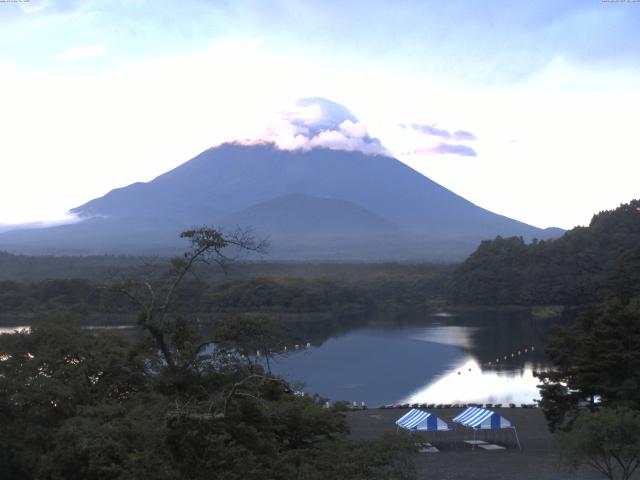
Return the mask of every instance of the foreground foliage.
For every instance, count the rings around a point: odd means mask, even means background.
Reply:
[[[604,408],[594,412],[584,411],[579,414],[569,432],[562,432],[555,435],[561,455],[563,466],[573,472],[583,465],[593,468],[611,480],[618,478],[625,480],[631,477],[640,464],[640,412],[624,408],[618,409]]]
[[[224,264],[228,247],[247,249],[260,248],[248,236],[224,236],[213,229],[203,228],[182,233],[191,243],[191,249],[173,261],[165,275],[151,279],[138,278],[117,284],[111,289],[138,309],[137,323],[144,335],[136,341],[117,335],[82,329],[63,315],[34,323],[29,331],[0,336],[0,451],[0,477],[15,480],[127,480],[131,479],[194,480],[213,478],[227,480],[326,478],[411,480],[415,474],[406,456],[412,445],[411,439],[394,437],[364,444],[348,440],[345,416],[336,409],[322,408],[322,400],[297,395],[283,379],[273,375],[250,353],[261,348],[268,356],[282,341],[282,331],[264,319],[239,315],[220,322],[210,338],[201,338],[194,326],[194,317],[178,305],[180,289],[197,262]]]
[[[366,444],[349,441],[345,436],[347,426],[342,413],[324,408],[313,398],[296,396],[284,381],[252,366],[211,357],[185,369],[165,366],[153,359],[153,350],[119,336],[83,330],[60,317],[35,324],[30,331],[0,337],[0,420],[4,432],[0,439],[0,478],[23,479],[182,479],[187,478],[264,479],[319,478],[412,478],[412,466],[402,458],[410,445],[398,439]]]
[[[584,465],[591,467],[610,479],[629,479],[640,464],[640,302],[638,272],[634,267],[637,263],[631,262],[622,265],[606,284],[608,295],[605,301],[588,307],[572,324],[558,331],[545,349],[554,367],[537,375],[542,380],[540,405],[543,409],[550,427],[555,433],[564,466],[571,470],[576,470]]]
[[[546,351],[554,367],[537,375],[542,379],[540,405],[544,410],[551,428],[555,429],[568,427],[581,408],[586,407],[594,408],[599,405],[640,409],[640,298],[626,299],[614,295],[607,302],[589,308],[570,326],[559,331],[550,341]]]

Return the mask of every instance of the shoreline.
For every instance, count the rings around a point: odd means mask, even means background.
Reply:
[[[505,449],[487,451],[473,447],[463,442],[474,438],[473,430],[459,426],[448,432],[422,432],[418,434],[438,449],[438,453],[419,453],[412,455],[418,479],[477,480],[540,480],[563,480],[569,478],[576,480],[595,480],[600,478],[595,471],[585,470],[570,474],[557,468],[559,461],[552,434],[549,430],[542,410],[538,408],[490,408],[511,421],[516,428],[522,450],[518,448],[511,430],[477,432],[476,438],[505,447]],[[351,431],[350,436],[358,440],[372,440],[384,434],[398,431],[394,422],[407,412],[409,408],[373,408],[367,409],[350,410],[345,413]],[[464,408],[424,409],[452,425],[451,419],[459,414]]]

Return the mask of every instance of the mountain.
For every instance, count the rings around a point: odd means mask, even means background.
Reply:
[[[463,304],[500,305],[510,304],[531,305],[579,305],[602,301],[612,290],[629,296],[640,293],[640,200],[635,200],[614,210],[600,212],[593,217],[588,227],[575,227],[557,239],[526,244],[519,238],[499,238],[482,242],[478,249],[453,272],[451,285],[452,302]]]
[[[205,151],[191,160],[147,183],[137,183],[118,189],[71,210],[81,221],[75,224],[35,230],[14,231],[0,234],[0,248],[16,251],[72,252],[76,253],[155,252],[181,248],[176,236],[182,229],[204,224],[232,228],[238,225],[255,227],[257,234],[274,238],[272,254],[279,258],[301,258],[458,259],[470,253],[481,239],[514,235],[527,239],[557,236],[557,230],[546,231],[491,212],[475,205],[434,182],[396,159],[386,155],[322,148],[283,150],[269,143],[250,145],[228,143]]]
[[[312,236],[330,234],[334,236],[353,236],[400,233],[398,227],[386,219],[367,210],[350,201],[328,198],[321,198],[298,193],[294,193],[262,202],[225,217],[221,222],[224,226],[237,226],[250,225],[258,235],[271,235],[281,239],[285,239],[291,236]]]

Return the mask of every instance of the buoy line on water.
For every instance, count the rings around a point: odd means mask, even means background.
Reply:
[[[530,347],[526,347],[522,349],[516,350],[507,354],[496,357],[495,361],[491,361],[482,363],[482,366],[490,366],[488,367],[499,365],[501,361],[506,361],[510,359],[516,358],[525,354],[531,353],[535,351],[535,346],[531,345]]]

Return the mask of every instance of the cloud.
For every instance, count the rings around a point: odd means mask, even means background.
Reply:
[[[462,130],[458,130],[454,132],[452,136],[454,140],[461,141],[466,141],[464,140],[471,141],[476,140],[476,136],[471,133],[467,131]]]
[[[80,222],[82,219],[74,214],[68,212],[62,215],[57,215],[50,219],[45,221],[31,221],[17,220],[14,222],[8,221],[0,222],[0,233],[12,230],[34,229],[71,224]],[[5,217],[10,219],[12,217]]]
[[[56,56],[56,59],[62,61],[69,61],[84,60],[89,58],[101,56],[105,54],[107,50],[106,46],[103,44],[92,45],[77,47],[72,47],[68,48]]]
[[[434,125],[412,123],[408,127],[423,134],[431,136],[435,136],[446,140],[459,142],[462,141],[471,141],[476,140],[476,136],[466,130],[458,130],[452,133],[446,129],[442,129]],[[407,128],[407,125],[401,125],[402,127]]]
[[[389,151],[383,147],[379,140],[370,136],[365,126],[346,108],[339,104],[320,97],[312,97],[297,100],[293,106],[280,112],[279,116],[256,138],[242,143],[268,142],[283,150],[308,150],[314,148],[327,148],[335,150],[358,151],[368,154],[390,155]]]
[[[426,124],[413,123],[409,124],[399,124],[402,129],[409,129],[420,134],[432,137],[436,137],[442,141],[430,146],[419,147],[411,151],[405,152],[408,154],[435,154],[456,155],[466,157],[476,157],[477,153],[474,149],[459,142],[476,141],[476,136],[470,132],[465,130],[457,130],[453,132],[439,127],[434,124]]]
[[[469,157],[477,157],[477,154],[474,149],[465,145],[457,145],[441,142],[435,146],[429,147],[424,147],[415,149],[413,153],[420,154],[420,153],[439,154],[449,154],[462,156]]]
[[[409,127],[415,130],[426,135],[435,136],[445,139],[450,139],[451,135],[447,130],[441,129],[433,125],[420,124],[412,123]]]

